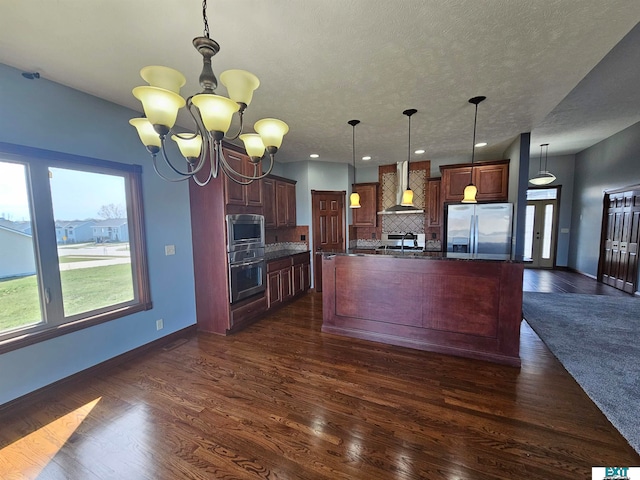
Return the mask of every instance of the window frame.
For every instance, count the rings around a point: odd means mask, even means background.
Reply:
[[[0,354],[40,342],[152,308],[148,269],[142,188],[142,166],[134,164],[126,164],[83,156],[0,142],[0,160],[19,163],[26,166],[26,177],[32,220],[32,232],[37,270],[40,301],[45,301],[45,285],[60,288],[59,268],[43,268],[43,259],[58,259],[55,226],[48,174],[48,167],[68,169],[121,176],[125,178],[126,202],[134,295],[134,300],[66,317],[62,311],[49,311],[49,316],[54,317],[49,325],[43,317],[43,323],[21,329],[16,329],[13,335],[0,340]],[[57,280],[47,280],[47,275],[56,274]],[[62,305],[62,291],[53,293],[61,298],[58,304]]]

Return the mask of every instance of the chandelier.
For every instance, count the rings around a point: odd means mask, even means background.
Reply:
[[[274,157],[281,145],[283,136],[289,131],[288,125],[279,119],[268,118],[257,121],[254,125],[255,133],[244,133],[244,113],[260,83],[256,76],[244,70],[229,70],[220,74],[220,80],[227,89],[230,98],[215,94],[218,82],[212,68],[211,58],[221,50],[219,44],[210,38],[207,16],[207,0],[203,0],[202,7],[204,35],[193,40],[193,45],[203,57],[203,67],[198,81],[204,91],[184,99],[180,94],[180,89],[186,82],[184,75],[175,69],[162,66],[147,66],[141,70],[140,75],[150,85],[135,87],[132,93],[142,104],[146,118],[134,118],[129,121],[136,129],[143,144],[151,155],[155,172],[167,181],[176,182],[192,178],[198,186],[204,186],[213,178],[217,178],[220,171],[237,184],[246,185],[269,174],[274,167]],[[253,167],[253,173],[234,170],[223,155],[222,139],[235,140],[238,136],[242,140]],[[194,121],[195,127],[193,132],[181,133],[173,131],[179,109],[186,106]],[[177,144],[186,164],[179,168],[170,159],[166,150],[166,142],[169,135]],[[173,178],[162,173],[158,167],[158,153],[173,172]],[[227,136],[235,112],[239,117],[239,128],[233,136]],[[266,150],[270,160],[267,171],[261,171],[260,166]],[[208,159],[209,168],[205,168]]]

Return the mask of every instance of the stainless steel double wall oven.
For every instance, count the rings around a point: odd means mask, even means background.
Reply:
[[[265,291],[266,285],[265,236],[264,216],[260,215],[239,214],[226,216],[227,230],[227,245],[229,272],[230,303],[233,303]]]

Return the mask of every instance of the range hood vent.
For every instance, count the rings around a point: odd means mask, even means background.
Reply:
[[[415,207],[400,205],[404,191],[407,189],[407,177],[408,161],[397,162],[397,171],[396,176],[397,180],[396,197],[396,201],[394,205],[382,211],[378,212],[378,215],[395,214],[423,214],[425,210]]]

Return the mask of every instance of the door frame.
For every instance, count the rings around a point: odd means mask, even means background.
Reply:
[[[321,280],[321,264],[318,264],[318,259],[316,255],[316,245],[317,239],[316,235],[319,230],[317,223],[317,210],[315,207],[314,197],[318,195],[332,194],[341,196],[342,200],[342,233],[342,250],[345,251],[346,247],[346,239],[347,235],[346,228],[346,211],[345,207],[346,203],[346,191],[318,190],[311,189],[312,226],[311,239],[312,270],[313,287],[315,291],[322,291],[317,289],[318,276]]]
[[[552,223],[552,245],[551,245],[553,260],[551,267],[534,267],[525,263],[525,268],[555,269],[557,260],[557,250],[559,233],[559,223],[562,186],[560,185],[548,185],[544,186],[528,187],[527,190],[536,190],[555,189],[556,191],[555,205]],[[526,200],[526,206],[530,202],[539,201],[537,200]]]
[[[632,279],[632,291],[612,285],[604,282],[604,274],[608,225],[609,218],[608,211],[610,207],[610,195],[629,192],[633,192],[632,195],[636,192],[640,192],[640,184],[608,190],[604,190],[603,201],[603,209],[601,229],[601,234],[597,275],[597,281],[634,295],[638,292],[638,279],[639,273],[638,269],[640,265],[640,255],[635,254],[635,266],[634,268],[635,274]]]

